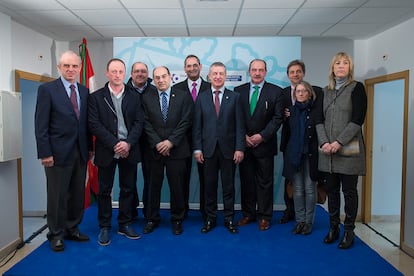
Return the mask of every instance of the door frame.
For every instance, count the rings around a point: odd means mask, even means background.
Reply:
[[[371,223],[372,208],[372,173],[373,163],[372,159],[373,155],[373,124],[374,120],[373,116],[374,112],[374,88],[375,84],[397,80],[404,80],[404,99],[403,122],[403,138],[402,145],[403,149],[402,158],[401,202],[400,240],[400,248],[407,247],[404,242],[405,209],[406,179],[407,144],[408,109],[409,91],[409,70],[398,72],[364,80],[366,89],[368,101],[366,118],[364,126],[364,132],[366,147],[366,168],[367,166],[366,175],[362,181],[362,211],[361,215],[363,223]]]

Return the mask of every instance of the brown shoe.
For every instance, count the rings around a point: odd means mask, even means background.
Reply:
[[[255,221],[255,218],[249,217],[245,217],[241,218],[238,222],[238,226],[244,226],[251,223]]]
[[[259,230],[264,231],[269,229],[270,227],[270,222],[268,220],[262,219],[259,222]]]

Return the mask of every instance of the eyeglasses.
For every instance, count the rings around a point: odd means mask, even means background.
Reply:
[[[295,89],[295,93],[300,94],[300,93],[303,94],[310,92],[306,89],[297,89],[296,91]]]

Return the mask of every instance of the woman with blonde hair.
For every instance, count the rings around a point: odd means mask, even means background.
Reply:
[[[343,52],[339,52],[332,59],[329,71],[329,85],[323,89],[323,106],[319,113],[319,118],[316,127],[321,153],[319,155],[319,170],[324,172],[328,197],[328,206],[330,222],[330,229],[323,241],[328,244],[332,243],[339,238],[340,230],[340,188],[342,188],[345,204],[344,234],[338,246],[342,249],[349,249],[353,244],[355,223],[358,207],[358,193],[357,189],[358,177],[366,173],[365,154],[365,147],[362,132],[362,128],[365,118],[367,106],[367,99],[364,85],[360,82],[354,80],[354,66],[351,56]]]

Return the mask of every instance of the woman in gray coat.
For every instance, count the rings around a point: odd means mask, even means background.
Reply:
[[[329,85],[323,90],[323,110],[319,112],[320,117],[316,126],[320,150],[319,159],[319,170],[324,173],[328,198],[328,206],[330,221],[330,229],[323,242],[328,244],[332,243],[339,238],[340,208],[340,192],[341,184],[345,202],[345,208],[344,235],[338,247],[342,249],[349,249],[353,244],[355,223],[358,207],[358,193],[357,188],[358,176],[365,175],[365,147],[362,132],[362,128],[365,118],[367,106],[367,98],[363,84],[354,80],[354,68],[352,58],[346,53],[340,52],[332,58],[329,73]]]

